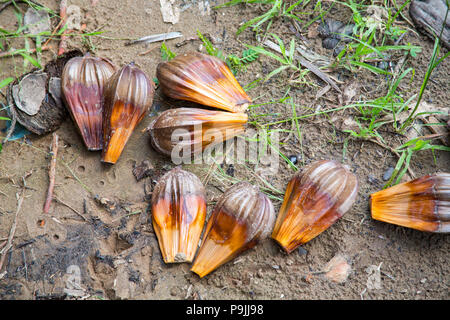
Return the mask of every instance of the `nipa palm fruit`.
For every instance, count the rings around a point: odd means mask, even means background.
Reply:
[[[450,232],[450,173],[437,173],[433,175],[427,175],[408,182],[402,183],[374,193],[370,197],[370,206],[372,218],[381,221],[423,231],[445,233]]]
[[[317,236],[332,225],[350,209],[357,196],[358,184],[356,176],[352,173],[343,165],[335,161],[327,160],[323,160],[314,162],[295,174],[288,184],[282,205],[276,221],[274,229],[272,233],[272,238],[278,242],[284,250],[288,253]]]
[[[255,187],[247,182],[239,182],[227,190],[225,192],[218,201],[208,221],[200,249],[191,269],[195,273],[202,277],[208,274],[220,266],[236,257],[241,253],[253,247],[260,241],[269,236],[275,220],[275,215],[273,206],[269,198]]]
[[[186,53],[178,56],[167,62],[160,63],[157,67],[157,76],[161,89],[166,96],[176,99],[185,100],[233,112],[244,112],[252,101],[242,88],[226,64],[221,60],[215,57],[199,53]]]
[[[82,137],[84,143],[88,150],[101,150],[103,146],[103,133],[102,129],[103,119],[103,103],[102,99],[104,88],[106,82],[116,69],[112,62],[107,59],[93,56],[87,53],[82,57],[72,57],[65,65],[62,74],[61,85],[62,91],[66,106]]]
[[[153,227],[157,236],[161,252],[165,263],[188,262],[192,262],[197,249],[201,234],[204,226],[206,215],[206,197],[205,190],[201,182],[196,175],[176,167],[164,175],[157,183],[152,193],[152,217]]]
[[[175,157],[184,151],[188,156],[200,153],[207,148],[232,138],[244,132],[248,117],[246,113],[234,113],[209,110],[197,108],[178,108],[166,110],[155,119],[151,123],[147,130],[149,132],[151,145],[159,152],[167,156],[172,156],[175,147],[178,146]]]
[[[122,152],[127,142],[138,123],[143,119],[145,114],[151,107],[154,94],[154,85],[144,72],[132,63],[130,63],[114,73],[108,81],[105,88],[104,97],[103,133],[104,145],[102,155],[102,162],[115,164]]]

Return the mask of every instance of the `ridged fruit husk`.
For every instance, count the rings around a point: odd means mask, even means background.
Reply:
[[[130,63],[113,74],[108,80],[104,90],[103,138],[104,144],[102,155],[102,161],[113,164],[117,161],[136,126],[144,117],[146,113],[151,107],[153,101],[154,91],[154,82],[148,78],[144,72],[132,63]]]
[[[181,152],[185,157],[200,153],[209,147],[216,145],[234,137],[244,132],[248,117],[246,113],[234,113],[194,108],[178,108],[166,110],[153,120],[147,130],[149,132],[151,145],[158,151],[167,156],[174,156],[178,157]],[[175,146],[179,148],[174,150]],[[173,150],[176,154],[172,154]]]
[[[225,192],[217,203],[208,221],[200,249],[191,269],[201,277],[205,276],[223,264],[231,260],[243,252],[253,247],[260,241],[269,236],[275,220],[275,214],[273,206],[269,198],[255,187],[247,182],[239,182]]]
[[[350,209],[357,196],[358,184],[356,176],[352,173],[343,165],[335,161],[327,160],[323,160],[314,162],[295,174],[288,184],[282,205],[276,221],[274,229],[272,233],[272,238],[278,242],[284,250],[288,253],[317,236],[332,225]]]
[[[226,64],[221,60],[215,57],[199,53],[186,53],[178,56],[167,62],[160,63],[157,67],[157,76],[161,88],[164,94],[172,98],[177,99],[186,100],[228,111],[241,113],[245,111],[252,101],[242,88]]]
[[[109,78],[117,69],[110,60],[104,58],[92,56],[89,52],[82,57],[74,57],[67,62],[63,70],[61,83],[64,100],[71,116],[82,137],[84,143],[88,150],[101,150],[103,146],[103,133],[102,129],[103,121],[103,93],[106,82]]]
[[[433,175],[427,175],[408,182],[402,183],[374,193],[370,197],[370,206],[372,218],[381,221],[422,231],[441,233],[450,233],[450,173],[437,173]]]
[[[154,188],[152,194],[152,217],[153,227],[158,239],[160,249],[165,263],[192,262],[197,249],[206,218],[206,195],[205,190],[201,182],[196,175],[180,168],[176,167],[164,175],[158,182]]]

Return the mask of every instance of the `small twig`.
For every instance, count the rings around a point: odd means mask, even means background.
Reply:
[[[126,218],[126,217],[142,213],[142,212],[143,211],[140,210],[136,211],[129,213],[117,218],[113,219],[112,222],[113,222],[123,219],[121,218]]]
[[[155,45],[149,48],[149,49],[143,52],[139,53],[140,56],[145,55],[149,53],[155,49],[159,47],[159,45]]]
[[[61,0],[60,5],[60,18],[62,22],[61,24],[63,28],[65,26],[67,17],[66,10],[67,12],[67,0]],[[58,56],[64,54],[66,46],[66,42],[67,36],[63,33],[60,40],[58,52]]]
[[[22,254],[24,262],[25,272],[25,277],[28,282],[28,268],[27,264],[25,251],[23,247],[22,250]]]
[[[16,124],[17,120],[17,116],[15,112],[14,107],[12,107],[11,94],[12,87],[13,86],[9,85],[7,90],[8,90],[6,98],[7,98],[7,103],[9,107],[10,105],[10,111],[12,119],[11,122],[10,127],[7,132],[5,139],[4,138],[3,143],[6,143],[8,141],[15,129]]]
[[[53,196],[53,191],[55,183],[56,165],[57,161],[58,141],[58,135],[55,133],[53,133],[52,147],[51,151],[52,155],[49,172],[49,184],[47,196],[44,206],[44,213],[48,213],[50,208],[50,206]]]
[[[213,167],[214,169],[215,162],[212,162],[210,167],[208,171],[206,176],[205,177],[202,182],[204,184],[202,185],[207,185],[210,179],[210,177]]]
[[[83,219],[86,221],[88,221],[86,217],[85,217],[79,212],[68,204],[64,202],[58,198],[57,197],[53,197],[54,200],[63,205],[67,207],[77,214],[78,215]]]
[[[51,41],[53,37],[60,28],[62,26],[63,22],[61,19],[53,31],[51,35],[48,39],[44,44],[43,46],[47,46],[50,41]]]
[[[14,236],[16,230],[17,222],[18,215],[20,211],[25,195],[25,189],[22,189],[21,195],[19,197],[17,203],[17,207],[13,223],[11,227],[9,235],[6,246],[0,251],[0,272],[2,268],[6,257],[9,250],[11,249]]]

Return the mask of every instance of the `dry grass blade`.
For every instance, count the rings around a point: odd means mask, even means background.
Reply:
[[[301,65],[309,70],[321,79],[332,86],[332,88],[339,92],[339,93],[343,93],[341,91],[335,82],[317,67],[303,58],[299,56],[294,56],[293,58],[297,60],[298,60]],[[278,45],[273,42],[269,40],[264,41],[264,45],[268,46],[271,49],[279,53],[283,53],[281,49]],[[290,55],[287,53],[286,51],[286,55]]]

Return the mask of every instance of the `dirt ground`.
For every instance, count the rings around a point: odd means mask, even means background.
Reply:
[[[299,156],[299,166],[321,159],[334,159],[348,164],[359,179],[359,195],[351,210],[341,219],[319,236],[288,255],[283,252],[274,241],[268,239],[201,279],[190,271],[190,264],[167,265],[163,262],[152,226],[147,193],[159,176],[174,166],[169,160],[156,153],[150,146],[147,134],[140,132],[148,125],[155,114],[166,106],[157,89],[152,112],[139,124],[117,163],[112,166],[101,164],[99,152],[88,152],[69,116],[56,132],[60,138],[59,157],[67,166],[58,161],[55,194],[60,201],[53,201],[49,215],[42,212],[48,185],[48,151],[53,135],[30,135],[16,142],[5,143],[0,156],[0,242],[8,237],[17,207],[17,195],[23,188],[23,177],[31,172],[26,179],[25,197],[18,217],[13,249],[7,256],[4,269],[7,273],[0,280],[0,299],[42,299],[46,298],[87,299],[420,299],[448,299],[450,236],[443,234],[425,233],[372,220],[369,211],[369,194],[382,189],[384,172],[397,163],[397,157],[388,150],[370,142],[350,140],[345,158],[342,159],[345,134],[338,130],[338,123],[333,116],[343,119],[350,111],[301,120],[303,156],[296,135],[281,134],[281,140],[287,139],[281,150],[285,154]],[[243,52],[243,43],[255,44],[253,33],[248,30],[236,39],[235,32],[241,23],[263,13],[257,5],[239,6],[217,10],[206,10],[208,2],[211,6],[224,1],[176,1],[186,6],[175,25],[163,22],[158,0],[95,1],[87,0],[69,0],[68,3],[79,6],[88,31],[105,30],[104,36],[115,38],[128,38],[181,30],[183,38],[166,41],[169,48],[177,54],[199,50],[200,41],[192,41],[178,48],[174,45],[196,35],[197,29],[213,38],[215,45],[227,54]],[[152,78],[161,59],[159,47],[146,54],[139,54],[154,46],[141,44],[124,46],[125,40],[90,37],[97,55],[107,57],[120,66],[133,61]],[[337,92],[332,90],[316,100],[316,93],[326,85],[310,73],[307,79],[317,86],[294,86],[289,93],[300,107],[296,113],[306,114],[319,108],[326,109],[342,105]],[[337,70],[334,75],[343,89],[355,82],[360,88],[355,100],[368,100],[386,93],[386,78],[362,71],[354,74]],[[415,69],[414,81],[402,81],[401,88],[408,97],[419,90],[433,47],[432,40],[410,31],[403,41],[422,46],[422,52],[406,63]],[[434,72],[423,100],[437,108],[447,108],[450,97],[450,60],[446,59]],[[449,152],[435,151],[435,160],[431,151],[422,151],[412,156],[411,169],[418,176],[450,169]],[[286,81],[290,74],[285,72],[247,92],[258,103],[281,99],[287,90]],[[246,71],[238,74],[237,78],[243,86],[279,67],[275,61],[261,55]],[[329,261],[337,255],[345,256],[351,268],[348,280],[340,284],[330,281],[322,272]],[[281,159],[278,173],[263,177],[276,188],[283,191],[294,171]],[[0,79],[22,74],[22,58],[0,60]],[[279,113],[267,122],[292,116],[292,109],[284,104],[268,104],[257,109],[257,113]],[[210,177],[206,186],[210,212],[216,199],[229,184]],[[153,176],[137,182],[132,173],[133,166],[148,159],[155,169]],[[318,53],[332,57],[332,51],[322,48],[320,39],[312,33],[304,35],[307,46]],[[270,30],[283,37],[286,44],[294,35],[286,22],[278,18]],[[16,21],[11,7],[0,13],[0,26],[13,29]],[[244,166],[234,165],[234,177],[260,183]],[[329,15],[346,23],[351,20],[351,12],[346,8],[334,8]],[[210,165],[184,165],[185,169],[194,172],[203,180],[210,169]],[[382,135],[390,146],[400,146],[406,138],[387,131]],[[69,48],[87,49],[86,44],[78,37],[69,38]],[[58,12],[59,1],[46,0],[42,4]],[[49,61],[56,54],[54,49],[43,54],[43,61]],[[64,288],[77,291],[74,295],[64,296]],[[277,128],[291,130],[290,122]],[[281,201],[273,201],[276,210],[280,209]],[[81,282],[72,281],[79,271]]]

